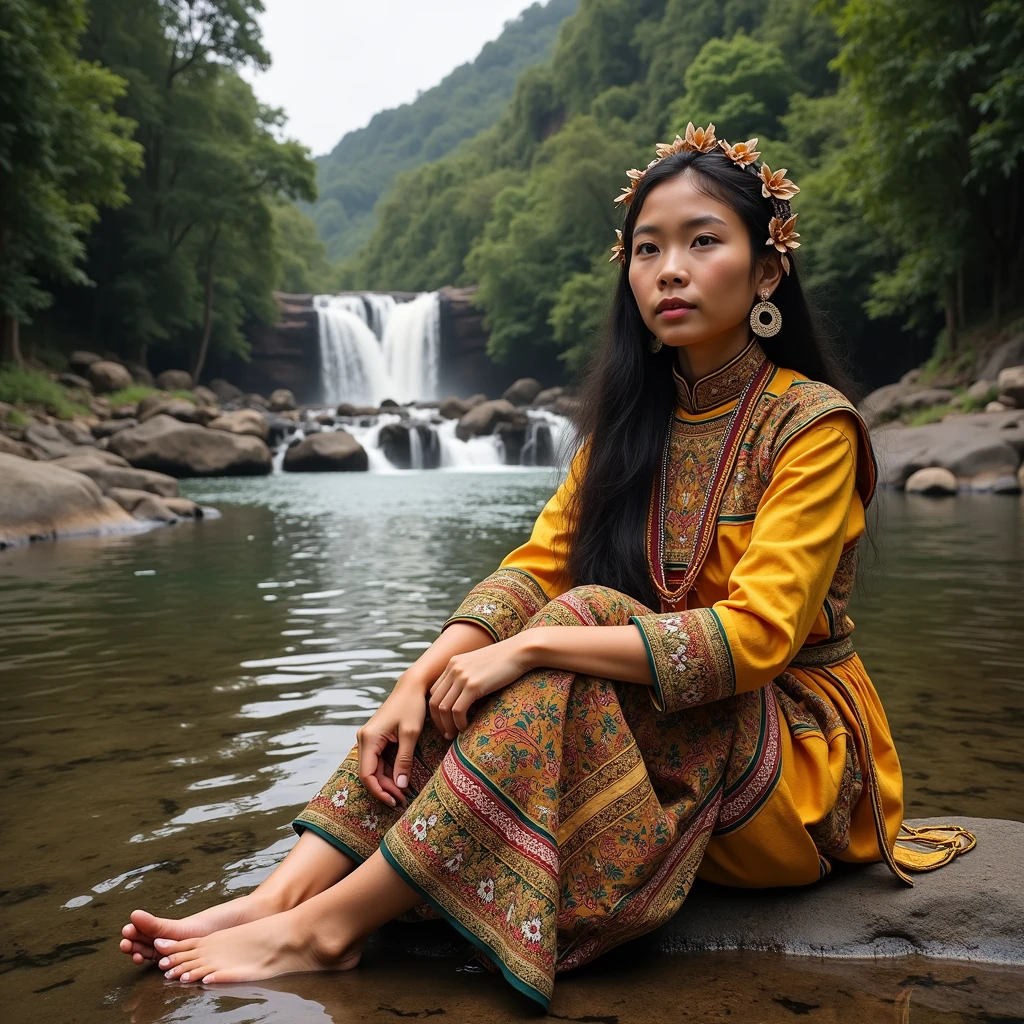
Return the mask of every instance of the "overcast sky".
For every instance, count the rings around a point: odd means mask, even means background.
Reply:
[[[261,20],[264,42],[274,62],[267,73],[248,76],[262,102],[285,109],[289,119],[285,134],[307,144],[316,156],[330,151],[347,131],[366,125],[374,113],[414,100],[418,90],[430,89],[458,65],[474,59],[486,42],[499,36],[505,23],[530,5],[531,0],[265,0],[265,13]]]

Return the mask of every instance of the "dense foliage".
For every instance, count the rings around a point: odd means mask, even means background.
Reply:
[[[414,102],[376,114],[367,126],[346,134],[329,154],[318,159],[319,199],[311,211],[331,259],[350,257],[370,236],[375,226],[374,206],[398,173],[444,157],[462,141],[493,125],[506,107],[521,71],[549,57],[560,23],[575,10],[578,0],[546,0],[546,4],[534,3],[506,25],[500,36],[485,45],[474,61],[459,66],[436,86],[420,94]],[[438,31],[446,31],[443,20],[438,21]]]
[[[617,215],[611,201],[630,166],[644,166],[655,143],[682,131],[687,121],[713,122],[730,142],[759,136],[763,158],[774,168],[784,165],[803,190],[794,204],[800,215],[806,280],[835,325],[847,332],[863,365],[891,362],[900,327],[911,326],[931,340],[945,315],[947,345],[964,325],[1003,314],[1024,274],[1020,156],[1024,127],[1024,6],[1007,0],[967,5],[947,0],[584,0],[562,27],[551,61],[524,71],[501,121],[441,160],[400,176],[378,206],[378,225],[369,242],[343,270],[346,282],[361,287],[409,289],[478,283],[494,359],[557,347],[570,368],[583,364],[592,349],[615,271],[606,263]]]
[[[1,0],[5,4],[54,32],[66,23],[59,45],[48,43],[27,54],[35,79],[20,73],[27,63],[22,33],[0,33],[0,42],[16,60],[0,60],[0,102],[44,142],[13,164],[24,171],[1,190],[16,218],[4,211],[5,249],[22,260],[26,285],[4,273],[3,312],[23,322],[56,291],[60,328],[144,363],[151,345],[160,348],[157,363],[189,366],[197,378],[209,354],[246,353],[243,325],[251,318],[269,320],[277,315],[271,290],[282,282],[303,287],[328,275],[323,250],[296,208],[282,209],[283,199],[315,199],[315,166],[303,146],[279,139],[284,114],[260,104],[238,72],[243,66],[264,67],[269,63],[255,18],[263,9],[257,0],[53,0]],[[44,185],[49,191],[42,214],[32,214],[32,199]],[[39,30],[28,38],[49,39]],[[86,238],[81,229],[95,220]]]

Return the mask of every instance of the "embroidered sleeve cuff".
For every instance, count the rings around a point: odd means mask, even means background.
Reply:
[[[471,622],[482,626],[488,630],[497,642],[506,639],[521,631],[533,615],[548,603],[548,596],[533,576],[521,569],[505,568],[496,571],[473,588],[453,615],[446,620],[441,631],[456,621]]]
[[[631,616],[630,621],[639,628],[645,644],[654,682],[650,700],[657,711],[668,713],[731,696],[735,691],[735,672],[731,653],[724,629],[718,616],[712,609],[702,608],[680,612]]]

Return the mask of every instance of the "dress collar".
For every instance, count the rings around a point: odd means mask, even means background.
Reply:
[[[701,413],[709,411],[731,400],[738,399],[753,376],[767,357],[755,336],[743,351],[727,364],[695,382],[692,389],[674,365],[672,371],[679,405],[688,413]]]

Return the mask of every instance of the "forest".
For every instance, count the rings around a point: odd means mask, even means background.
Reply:
[[[612,202],[629,167],[645,165],[654,148],[694,121],[732,142],[758,137],[762,159],[800,184],[801,273],[831,325],[848,339],[859,365],[877,377],[935,353],[956,359],[975,328],[1019,315],[1024,262],[1022,150],[1024,135],[1024,5],[1011,0],[562,0],[531,7],[482,53],[411,104],[379,115],[318,163],[283,131],[285,113],[261,105],[240,72],[270,63],[258,27],[260,0],[0,0],[0,305],[3,357],[19,360],[23,334],[39,352],[90,343],[134,360],[187,365],[198,378],[209,355],[246,354],[245,325],[274,318],[273,290],[412,290],[475,284],[495,362],[556,352],[568,375],[585,365],[596,342],[614,271],[606,259],[622,214]]]

